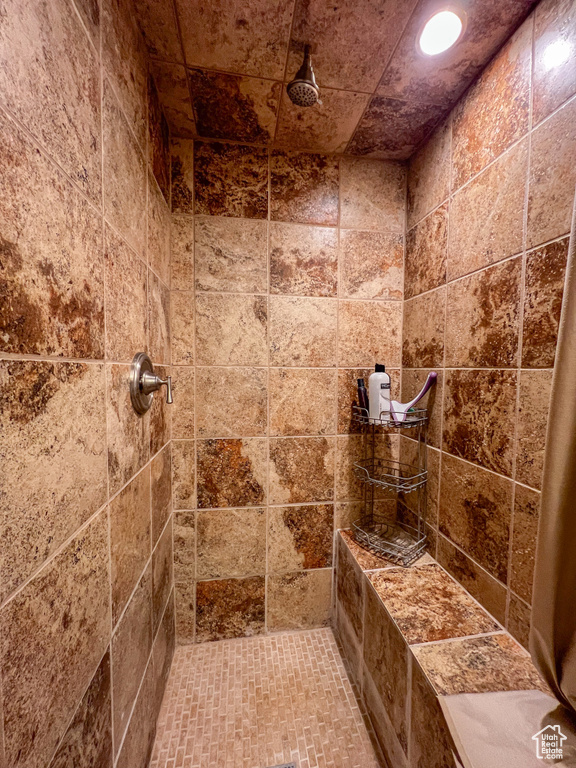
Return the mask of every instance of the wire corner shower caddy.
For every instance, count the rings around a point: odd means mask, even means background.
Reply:
[[[379,418],[371,418],[366,409],[353,405],[352,421],[362,425],[365,438],[364,458],[354,464],[355,475],[363,483],[363,513],[359,519],[353,522],[354,537],[361,546],[407,568],[425,552],[427,538],[426,531],[427,433],[426,429],[428,418],[426,409],[411,409],[402,421],[395,420],[389,412],[381,413]],[[405,433],[416,440],[416,463],[410,464],[386,457],[378,456],[378,439],[381,434]],[[400,498],[409,512],[412,525],[399,519],[397,510],[393,520],[384,512],[378,511],[378,502],[391,498],[389,494],[395,494],[397,502]],[[409,495],[414,503],[408,506],[405,499]]]

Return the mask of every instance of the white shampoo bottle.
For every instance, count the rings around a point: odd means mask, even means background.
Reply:
[[[369,380],[369,415],[371,419],[388,419],[390,412],[390,401],[391,397],[390,382],[390,377],[385,371],[385,365],[376,364],[375,368],[375,372],[370,375]]]

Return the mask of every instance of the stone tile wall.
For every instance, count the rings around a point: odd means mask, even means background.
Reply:
[[[169,136],[148,71],[145,49],[128,5],[114,0],[23,0],[8,0],[0,17],[0,432],[0,765],[12,768],[82,768],[90,766],[144,768],[152,747],[155,725],[174,647],[170,430],[170,413],[159,399],[147,415],[139,418],[131,409],[128,385],[129,364],[136,351],[147,350],[163,374],[170,363],[169,304],[170,292]]]
[[[439,370],[439,378],[431,409],[429,464],[429,517],[432,553],[520,642],[527,644],[546,429],[572,206],[576,184],[576,108],[573,57],[564,60],[554,52],[576,44],[576,3],[559,0],[543,0],[456,106],[449,118],[409,163],[402,385],[406,400],[422,381],[427,369]],[[402,454],[410,454],[410,440],[402,438]]]
[[[173,441],[177,630],[180,643],[187,643],[325,625],[330,618],[334,531],[357,516],[360,489],[352,474],[352,461],[363,449],[350,418],[357,377],[366,376],[376,361],[385,363],[399,388],[405,212],[405,169],[400,163],[265,150],[243,145],[176,139],[172,145],[172,357],[175,382]]]

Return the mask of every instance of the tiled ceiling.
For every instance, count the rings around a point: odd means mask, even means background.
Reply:
[[[230,140],[300,150],[401,159],[409,157],[450,109],[480,71],[536,4],[533,0],[413,0],[189,0],[133,0],[150,51],[153,73],[168,122],[174,136]],[[418,54],[416,43],[421,26],[435,11],[447,6],[463,8],[467,16],[466,32],[457,45],[446,53],[430,58]],[[289,101],[284,84],[291,80],[302,62],[304,43],[310,43],[322,103],[310,108],[297,108]]]

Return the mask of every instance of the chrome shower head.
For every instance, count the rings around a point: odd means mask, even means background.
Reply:
[[[310,51],[310,45],[305,46],[304,60],[294,79],[287,86],[287,92],[290,99],[296,106],[305,107],[312,106],[319,102],[319,98],[320,92],[315,77],[311,62]]]

